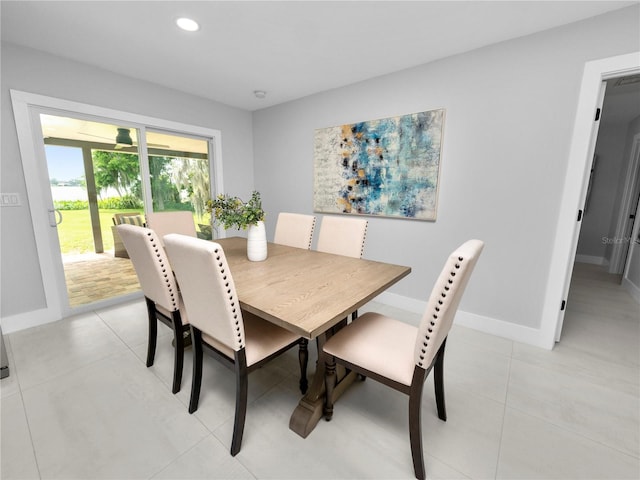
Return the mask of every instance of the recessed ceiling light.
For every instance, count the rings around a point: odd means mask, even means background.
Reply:
[[[199,24],[195,21],[189,18],[183,17],[182,18],[178,18],[176,21],[177,26],[182,29],[186,31],[193,32],[199,30]]]
[[[255,90],[254,93],[255,97],[259,99],[264,99],[266,96],[266,91],[260,90]]]

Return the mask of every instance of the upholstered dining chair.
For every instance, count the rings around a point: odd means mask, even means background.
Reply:
[[[469,240],[451,254],[437,280],[429,298],[426,309],[418,327],[397,320],[377,313],[367,312],[331,337],[324,345],[326,396],[324,413],[327,421],[333,416],[333,393],[336,382],[336,363],[365,376],[380,382],[409,396],[409,425],[410,441],[415,477],[421,480],[425,479],[425,470],[422,443],[421,420],[421,401],[424,382],[433,367],[434,373],[435,395],[438,417],[446,422],[446,414],[443,379],[443,365],[446,340],[461,298],[484,244],[479,240]]]
[[[166,248],[180,286],[186,308],[189,314],[193,351],[192,388],[188,412],[193,414],[198,407],[202,378],[203,352],[205,351],[236,373],[236,401],[234,427],[230,452],[233,457],[240,451],[246,415],[248,387],[248,374],[301,342],[301,338],[291,332],[241,309],[232,275],[222,248],[218,243],[176,234],[170,234],[165,237]],[[308,358],[306,354],[300,356],[301,381],[299,386],[304,394],[307,387],[306,371]]]
[[[361,258],[363,253],[365,244],[368,220],[361,218],[353,218],[334,216],[324,216],[321,225],[317,245],[317,251],[357,258]],[[351,313],[351,319],[354,320],[359,315],[357,310]]]
[[[126,213],[115,213],[112,218],[113,225],[111,227],[114,246],[114,257],[129,258],[128,254],[117,231],[117,225],[122,224],[128,224],[141,226],[145,226],[145,222],[144,215],[138,212],[130,212]]]
[[[320,227],[317,245],[317,250],[322,252],[335,254],[357,258],[361,258],[364,250],[368,221],[362,218],[351,218],[343,216],[324,216]]]
[[[274,237],[274,243],[299,248],[310,249],[312,241],[316,220],[316,216],[302,214],[282,212],[278,216]]]
[[[148,314],[149,331],[146,366],[150,368],[154,363],[157,340],[157,322],[159,321],[171,328],[174,335],[174,370],[172,388],[174,394],[180,390],[183,366],[185,334],[189,331],[188,321],[180,293],[165,251],[156,232],[148,228],[126,224],[121,224],[116,227],[132,262],[145,297]]]
[[[195,237],[197,236],[193,213],[189,211],[172,211],[170,212],[154,212],[146,214],[146,218],[147,226],[155,231],[159,237],[162,245],[164,245],[163,239],[166,234],[173,233],[177,233]]]

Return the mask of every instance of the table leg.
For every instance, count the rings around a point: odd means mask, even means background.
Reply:
[[[305,439],[315,427],[323,415],[324,402],[325,396],[325,355],[323,351],[324,344],[327,339],[327,333],[317,336],[318,361],[313,380],[307,392],[300,401],[291,416],[289,425],[290,429]],[[342,370],[342,375],[338,371],[338,384],[334,387],[333,400],[337,400],[350,384],[356,379],[356,375],[352,372],[347,373]]]

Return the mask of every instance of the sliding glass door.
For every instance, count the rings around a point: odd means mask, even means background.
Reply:
[[[64,271],[68,304],[71,309],[139,291],[137,277],[115,227],[123,215],[138,215],[143,222],[145,212],[185,210],[192,212],[200,238],[211,238],[210,218],[205,210],[206,203],[211,197],[211,166],[209,160],[209,139],[106,121],[102,122],[66,116],[43,113],[39,116],[53,207],[51,217],[56,226],[59,253]],[[140,138],[146,140],[139,146]]]
[[[54,209],[51,187],[51,177],[48,171],[45,138],[64,138],[88,142],[93,140],[111,147],[105,151],[116,152],[136,147],[140,162],[140,189],[145,213],[153,209],[149,168],[147,151],[156,147],[167,151],[166,147],[147,146],[147,131],[200,140],[208,143],[209,181],[212,195],[223,191],[221,134],[219,130],[68,100],[10,89],[11,98],[28,198],[29,212],[32,224],[42,283],[34,286],[35,302],[41,306],[36,315],[24,320],[31,326],[60,319],[70,315],[121,302],[123,298],[109,299],[73,307],[69,304],[69,297],[65,280],[58,230],[59,215]],[[42,114],[55,117],[89,121],[109,126],[106,134],[100,133],[101,138],[82,135],[78,132],[96,134],[92,132],[59,126],[59,130],[42,131]],[[89,219],[84,221],[92,228],[99,223],[103,244],[103,254],[116,258],[108,245],[111,228],[103,227],[102,221],[95,222],[92,218],[90,196],[87,188]],[[176,154],[175,151],[193,153],[193,150],[176,148],[170,155],[158,155],[180,158],[191,158],[191,155]],[[98,187],[96,183],[96,200],[99,215],[104,207],[100,206],[100,200],[108,195],[102,190],[98,196]],[[148,141],[166,146],[166,141]],[[80,146],[68,146],[77,152]],[[85,180],[91,178],[85,170]],[[87,165],[82,154],[83,166]],[[140,296],[139,292],[128,297]],[[94,243],[94,251],[99,250]],[[168,150],[172,150],[170,142]]]

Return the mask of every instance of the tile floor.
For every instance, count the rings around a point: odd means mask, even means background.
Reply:
[[[306,440],[288,430],[288,419],[299,398],[297,387],[297,354],[293,351],[250,376],[248,413],[242,450],[235,458],[229,455],[234,406],[234,379],[231,371],[206,358],[200,407],[194,415],[187,414],[191,365],[190,350],[186,358],[182,390],[175,396],[170,393],[172,358],[169,329],[161,328],[155,366],[145,368],[146,314],[142,300],[6,335],[11,376],[1,381],[1,479],[122,479],[388,479],[413,478],[406,413],[406,397],[370,380],[356,384],[338,401],[332,422],[322,421]],[[445,368],[448,422],[437,420],[431,378],[425,384],[423,428],[426,467],[428,478],[479,479],[636,479],[640,477],[639,441],[640,325],[639,307],[611,276],[590,265],[577,265],[562,340],[552,352],[455,326],[449,338]],[[418,315],[375,304],[370,306],[416,323]]]

